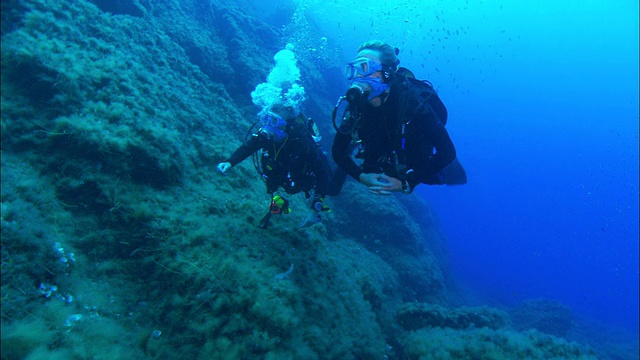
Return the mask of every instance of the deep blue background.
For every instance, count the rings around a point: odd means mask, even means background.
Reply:
[[[638,330],[638,1],[538,1],[401,1],[376,3],[360,0],[342,2],[306,1],[299,9],[322,29],[322,33],[300,34],[307,37],[325,37],[344,49],[345,60],[353,58],[360,42],[378,38],[400,48],[401,64],[434,83],[451,113],[448,127],[469,177],[468,185],[457,187],[419,187],[416,192],[434,205],[448,240],[453,271],[472,299],[512,305],[526,299],[543,297],[559,300],[575,310],[611,324]],[[297,47],[297,51],[321,51]],[[259,13],[269,16],[264,6]]]
[[[441,93],[451,112],[451,130],[461,158],[469,173],[470,183],[464,187],[440,189],[421,188],[419,193],[435,205],[449,240],[453,266],[460,280],[484,297],[511,305],[527,298],[545,297],[560,300],[574,309],[609,323],[638,330],[638,32],[637,3],[628,2],[613,4],[591,2],[576,8],[539,5],[533,13],[522,12],[523,8],[502,9],[493,15],[502,19],[503,32],[512,36],[510,44],[498,36],[498,57],[484,59],[481,65],[489,70],[489,75],[466,74],[465,65],[454,59],[454,70],[478,82],[465,94],[443,87]]]
[[[487,56],[478,64],[465,68],[465,60],[453,59],[447,70],[469,78],[468,93],[452,90],[444,77],[441,92],[451,111],[450,130],[456,142],[461,161],[467,166],[470,182],[467,186],[438,189],[421,187],[419,193],[435,205],[447,235],[454,269],[462,282],[486,298],[510,305],[527,298],[545,297],[559,300],[581,312],[610,323],[638,330],[638,42],[637,3],[628,2],[613,4],[590,2],[583,9],[542,4],[532,13],[522,12],[523,8],[500,9],[484,18],[504,27],[495,36],[496,57]],[[469,73],[469,69],[483,69],[488,74]],[[504,42],[504,36],[511,36],[511,41]],[[477,50],[478,58],[487,54]]]

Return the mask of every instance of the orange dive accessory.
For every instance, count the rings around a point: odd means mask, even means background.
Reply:
[[[272,198],[272,201],[270,205],[270,212],[273,214],[278,214],[282,213],[286,214],[290,213],[289,202],[284,198],[279,195],[277,195]]]

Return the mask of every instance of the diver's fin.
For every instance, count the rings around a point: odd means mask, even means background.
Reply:
[[[306,228],[311,226],[321,221],[321,217],[319,213],[318,213],[314,212],[310,212],[303,220],[300,225],[300,228]]]
[[[439,172],[428,179],[425,183],[432,185],[462,185],[467,183],[467,176],[465,170],[460,163],[457,158]]]
[[[259,227],[266,230],[269,224],[272,214],[270,210],[261,220],[259,226]]]

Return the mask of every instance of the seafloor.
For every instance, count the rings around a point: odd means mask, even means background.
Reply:
[[[313,25],[297,12],[284,30],[268,25],[229,1],[175,0],[2,0],[2,359],[607,359],[588,344],[563,339],[573,324],[569,309],[551,301],[538,300],[511,311],[495,307],[462,307],[448,274],[445,243],[431,208],[416,197],[372,197],[350,180],[339,197],[326,200],[333,210],[321,223],[305,229],[298,228],[308,206],[301,195],[291,197],[293,213],[274,219],[268,231],[256,227],[268,205],[263,183],[248,160],[223,177],[214,166],[240,145],[257,112],[248,95],[273,67],[272,56],[289,41],[299,49],[316,48]],[[327,139],[331,139],[330,114],[337,93],[336,54],[312,54],[302,50],[299,63],[309,98],[305,110],[315,116]]]

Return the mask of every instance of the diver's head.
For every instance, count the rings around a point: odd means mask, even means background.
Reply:
[[[359,48],[357,57],[368,54],[375,56],[374,60],[381,64],[383,68],[382,70],[385,77],[391,76],[396,69],[400,62],[398,57],[399,49],[393,47],[389,44],[378,40],[374,40],[363,43]]]
[[[350,103],[359,102],[364,102],[364,97],[372,106],[380,106],[388,94],[389,90],[388,82],[393,75],[400,61],[397,57],[398,50],[390,45],[380,41],[370,41],[362,44],[359,49],[355,61],[348,63],[345,69],[345,76],[351,81],[351,85],[347,93],[347,99]]]
[[[281,117],[286,121],[289,122],[297,117],[299,113],[293,106],[286,105],[282,103],[278,102],[271,105],[268,110],[273,113],[277,114]]]
[[[261,113],[260,118],[261,125],[259,132],[268,138],[278,142],[284,140],[287,136],[287,128],[289,123],[299,115],[294,108],[280,104],[274,104]]]

